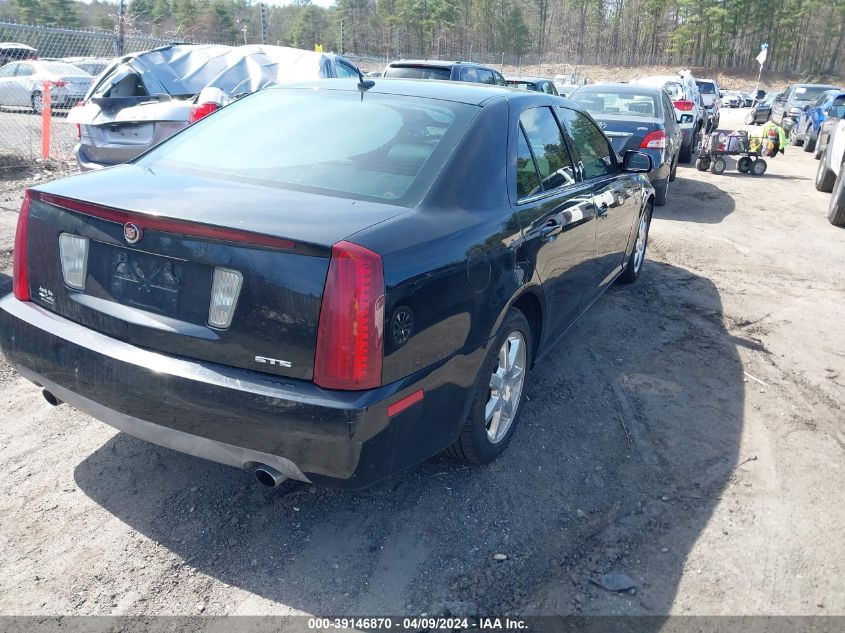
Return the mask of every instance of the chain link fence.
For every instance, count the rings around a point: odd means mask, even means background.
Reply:
[[[3,163],[10,164],[29,162],[39,157],[71,162],[76,141],[76,126],[67,121],[67,112],[85,92],[92,79],[115,57],[118,46],[116,34],[108,32],[43,27],[0,22],[0,155]],[[124,38],[124,53],[149,50],[172,42],[168,40],[144,35],[127,34]],[[52,64],[66,61],[92,76],[72,72],[64,66],[51,66],[61,80],[44,87],[43,64]],[[51,110],[49,117],[42,112],[47,103],[47,90],[50,94]],[[36,57],[39,64],[26,63]]]

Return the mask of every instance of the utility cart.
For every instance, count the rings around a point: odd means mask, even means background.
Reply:
[[[758,137],[749,137],[746,131],[741,131],[734,133],[715,132],[704,136],[699,156],[696,162],[696,168],[701,171],[709,170],[715,174],[722,174],[727,166],[725,156],[740,156],[737,160],[737,170],[741,173],[749,173],[756,176],[761,176],[766,172],[767,162],[760,156],[763,152],[763,141]]]

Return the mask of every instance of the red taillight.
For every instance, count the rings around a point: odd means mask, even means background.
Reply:
[[[209,102],[210,103],[196,104],[191,106],[190,113],[189,123],[193,123],[201,119],[215,111],[220,107],[217,103]]]
[[[63,80],[57,80],[53,82],[52,82],[55,86],[61,88],[67,85],[67,82]]]
[[[692,111],[694,106],[694,102],[687,100],[680,100],[672,102],[674,106],[677,110],[684,111]]]
[[[640,148],[651,149],[666,149],[666,138],[665,131],[661,130],[656,130],[647,134],[641,143]]]
[[[385,289],[381,256],[354,243],[342,241],[333,246],[323,297],[318,330],[314,369],[314,382],[323,388],[352,390],[373,388],[381,384],[383,345],[384,299]]]
[[[26,190],[19,214],[15,238],[13,265],[13,291],[16,298],[21,301],[30,301],[30,296],[27,273],[27,260],[26,243],[28,219],[30,207],[31,194],[30,190]]]

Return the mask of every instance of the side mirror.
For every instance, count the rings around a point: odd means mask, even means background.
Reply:
[[[649,155],[642,152],[631,150],[625,152],[623,160],[623,168],[626,172],[637,173],[647,173],[651,171],[653,167],[652,159]]]

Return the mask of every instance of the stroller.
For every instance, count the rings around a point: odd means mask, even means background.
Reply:
[[[724,156],[739,156],[737,163],[737,170],[741,173],[751,174],[755,176],[762,176],[767,171],[767,162],[760,156],[765,155],[771,156],[769,144],[759,137],[749,137],[745,130],[733,133],[715,132],[704,136],[699,156],[696,162],[696,168],[700,171],[709,171],[720,176],[726,170],[727,164]],[[776,144],[774,152],[778,149]]]

